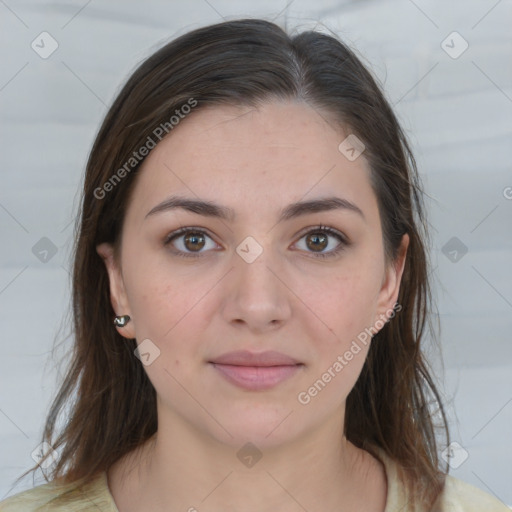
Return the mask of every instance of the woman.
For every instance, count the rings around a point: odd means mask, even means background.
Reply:
[[[425,242],[427,237],[419,179],[409,145],[378,85],[353,52],[335,38],[310,31],[291,37],[278,26],[263,20],[235,20],[195,30],[167,44],[139,66],[119,94],[100,129],[88,161],[74,255],[73,298],[75,345],[73,361],[47,419],[43,440],[54,447],[46,456],[55,458],[47,483],[3,501],[0,510],[205,511],[307,510],[384,511],[509,510],[495,498],[449,475],[439,467],[436,428],[449,437],[444,410],[420,347],[428,319],[430,297]],[[55,420],[73,392],[77,393],[64,428],[55,439]],[[432,405],[439,409],[441,422],[436,424]]]

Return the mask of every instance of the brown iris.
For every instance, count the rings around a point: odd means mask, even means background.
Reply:
[[[189,250],[193,251],[202,249],[204,247],[205,239],[204,234],[197,232],[190,232],[184,236],[184,241],[185,247]]]
[[[315,251],[319,251],[324,250],[328,243],[328,237],[324,234],[316,232],[318,233],[313,233],[309,234],[306,238],[306,242],[309,248],[313,249]],[[310,241],[314,242],[311,245]]]

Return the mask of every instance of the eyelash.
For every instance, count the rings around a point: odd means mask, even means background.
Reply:
[[[340,245],[335,249],[325,253],[311,253],[317,258],[329,258],[337,256],[343,250],[350,245],[350,244],[346,237],[336,230],[326,226],[320,225],[310,229],[301,235],[299,240],[312,233],[322,232],[337,238],[340,243]],[[207,232],[200,228],[189,227],[185,227],[169,234],[164,240],[164,246],[168,246],[173,240],[184,234],[191,232],[201,234],[212,238]],[[171,252],[179,257],[188,258],[195,258],[200,257],[203,253],[188,253],[178,250],[173,249]]]

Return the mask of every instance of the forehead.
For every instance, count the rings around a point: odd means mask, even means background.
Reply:
[[[186,117],[151,152],[142,165],[129,211],[138,218],[144,217],[153,206],[172,194],[211,200],[231,207],[239,218],[252,215],[257,207],[260,213],[280,210],[289,202],[336,194],[352,202],[367,203],[365,209],[373,209],[376,205],[369,179],[369,168],[363,155],[351,162],[337,148],[350,132],[329,124],[324,114],[303,103],[269,102],[257,107],[219,106],[203,108]]]

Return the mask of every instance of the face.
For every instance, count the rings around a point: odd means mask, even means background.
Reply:
[[[249,439],[260,447],[269,447],[311,433],[334,418],[343,418],[346,397],[357,381],[371,342],[369,334],[381,329],[397,299],[408,239],[406,235],[397,261],[386,265],[379,212],[364,153],[352,162],[337,147],[349,135],[329,124],[316,111],[303,103],[268,102],[258,109],[221,106],[195,111],[158,144],[144,161],[124,220],[120,261],[114,261],[111,247],[104,243],[97,248],[109,271],[112,304],[117,315],[128,314],[132,320],[118,332],[143,344],[146,372],[157,392],[159,422],[182,422],[213,438],[238,447]],[[246,351],[254,355],[273,350],[293,360],[239,361],[220,358],[233,351]],[[209,208],[159,206],[171,197],[211,203]],[[291,204],[329,199],[339,200],[291,209]]]

